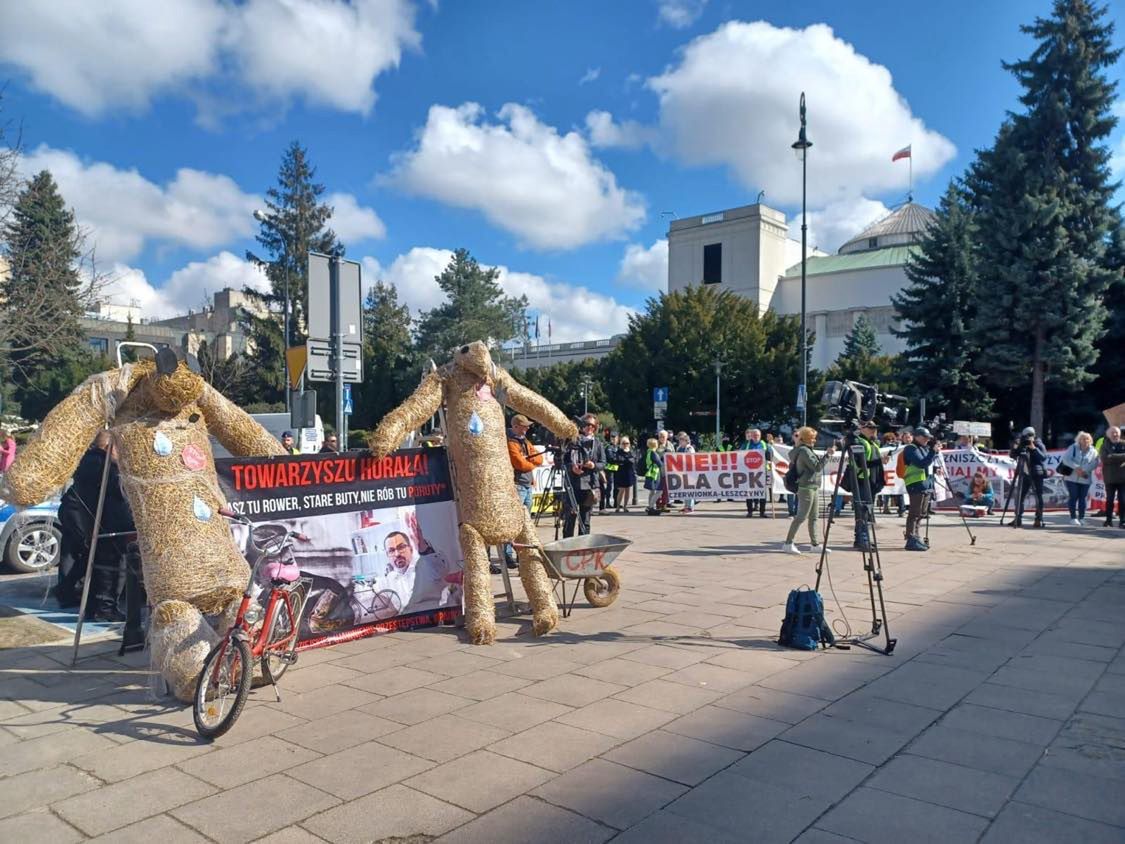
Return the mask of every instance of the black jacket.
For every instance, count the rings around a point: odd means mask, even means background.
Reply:
[[[576,492],[587,492],[599,489],[598,475],[604,470],[606,460],[604,443],[596,438],[587,445],[583,445],[582,441],[571,442],[564,451],[564,464],[566,475]],[[592,461],[595,465],[593,469],[584,469],[580,474],[576,474],[572,471],[572,467],[581,466],[588,461]]]
[[[879,494],[885,484],[885,477],[879,442],[867,439],[861,435],[857,434],[855,439],[857,445],[867,444],[867,451],[872,455],[865,462],[865,466],[861,467],[860,474],[870,478],[870,489],[873,496]],[[850,492],[852,488],[852,473],[850,464],[845,455],[845,472],[841,484],[842,489]]]
[[[1026,455],[1024,474],[1036,477],[1044,477],[1046,473],[1045,466],[1047,455],[1045,447],[1037,438],[1033,447],[1023,447],[1018,443],[1010,449],[1010,455],[1011,459],[1018,459],[1021,453]]]
[[[87,533],[91,532],[97,506],[103,472],[107,456],[105,451],[92,447],[85,452],[74,474],[72,484],[62,497],[59,510],[69,510],[79,514],[80,524],[88,525]],[[133,531],[134,527],[131,512],[122,492],[117,465],[111,464],[108,477],[100,533]]]

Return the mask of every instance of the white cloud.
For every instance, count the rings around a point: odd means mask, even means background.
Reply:
[[[250,235],[256,227],[251,212],[262,203],[259,197],[245,193],[227,176],[186,168],[179,169],[172,180],[163,185],[151,182],[134,169],[123,170],[102,162],[83,162],[73,152],[40,146],[23,158],[21,169],[28,175],[46,169],[52,173],[66,202],[75,209],[80,224],[89,229],[96,246],[99,260],[126,261],[136,256],[149,240],[182,245],[200,249],[210,249]]]
[[[9,5],[0,34],[0,54],[4,63],[23,68],[33,85],[83,114],[94,115],[113,109],[140,110],[153,96],[212,74],[218,61],[217,47],[225,16],[224,8],[214,0],[184,0],[162,3],[158,14],[147,0],[122,0],[90,3],[83,0],[55,0],[51,2],[19,4],[19,11]]]
[[[260,196],[244,192],[229,176],[186,168],[179,169],[172,180],[162,185],[152,182],[134,169],[124,170],[103,162],[84,162],[75,153],[41,145],[21,159],[21,172],[26,177],[45,169],[52,173],[67,204],[74,208],[80,225],[89,230],[99,261],[124,262],[135,258],[150,242],[210,250],[252,235],[258,227],[251,214],[263,204]],[[353,194],[334,193],[326,200],[336,209],[330,223],[344,243],[385,236],[385,226],[374,210],[359,205]]]
[[[808,212],[808,244],[810,251],[815,247],[828,252],[835,252],[840,245],[861,232],[866,227],[890,213],[890,209],[881,202],[862,197],[857,197],[828,204],[824,208]],[[799,211],[789,222],[789,234],[795,239],[799,239],[801,221]]]
[[[383,71],[398,66],[404,48],[418,48],[422,37],[414,30],[414,8],[408,0],[355,0],[351,4],[330,0],[251,0],[243,5],[230,5],[231,20],[224,40],[240,70],[242,82],[265,98],[283,101],[296,96],[343,111],[369,114],[377,98],[371,83]]]
[[[579,85],[582,85],[596,81],[599,77],[601,72],[600,66],[595,68],[588,68],[587,70],[579,80]]]
[[[165,0],[157,13],[147,0],[55,0],[20,4],[19,13],[7,14],[0,30],[0,54],[4,63],[20,68],[35,86],[88,117],[116,110],[143,110],[158,94],[183,93],[204,101],[215,96],[230,108],[302,97],[310,102],[352,112],[369,113],[376,99],[371,85],[379,74],[398,65],[403,50],[419,46],[420,36],[414,29],[414,8],[409,0],[257,0],[239,4],[215,0]]]
[[[338,237],[346,246],[366,239],[383,239],[386,235],[386,226],[373,209],[361,206],[353,195],[344,193],[333,193],[326,197],[325,202],[334,208],[329,224]]]
[[[660,238],[647,248],[640,244],[629,244],[621,261],[617,279],[627,284],[652,292],[667,290],[668,272],[668,241]]]
[[[479,210],[492,223],[516,235],[524,244],[543,249],[565,249],[621,236],[641,223],[646,212],[641,196],[619,187],[612,172],[591,156],[587,142],[576,130],[561,136],[554,127],[541,123],[527,107],[509,102],[498,113],[499,123],[486,122],[482,106],[467,102],[457,108],[433,105],[414,149],[396,156],[390,181],[414,193],[458,207]]]
[[[615,122],[612,114],[603,110],[595,110],[588,113],[585,120],[591,146],[598,148],[614,148],[637,149],[655,141],[656,133],[654,129],[628,119],[622,123]]]
[[[658,0],[658,22],[677,29],[686,28],[696,21],[702,13],[708,0]]]
[[[951,141],[925,126],[894,87],[890,71],[857,53],[852,45],[836,37],[830,27],[819,23],[802,30],[779,28],[765,22],[730,22],[686,45],[677,64],[646,83],[660,97],[660,120],[665,143],[687,164],[729,166],[748,189],[764,189],[779,202],[796,202],[801,196],[801,169],[791,149],[799,127],[797,109],[800,92],[807,92],[809,137],[813,144],[808,160],[809,182],[817,204],[884,190],[905,188],[904,163],[891,164],[891,153],[908,143],[913,145],[914,174],[921,179],[933,174],[953,158],[957,151]]]
[[[268,284],[263,273],[253,265],[227,251],[223,251],[205,261],[193,262],[176,271],[162,285],[157,286],[150,282],[143,271],[121,263],[115,264],[107,275],[109,280],[102,294],[103,298],[116,305],[129,305],[136,301],[145,320],[163,319],[186,313],[190,309],[199,310],[203,304],[210,302],[215,292],[227,287],[239,290],[248,287],[263,291],[268,290]]]
[[[551,341],[562,342],[604,338],[626,330],[632,309],[620,304],[613,298],[582,287],[547,280],[537,274],[515,271],[500,265],[498,282],[509,296],[528,296],[530,312],[540,314],[541,341],[546,343],[547,319],[551,322]],[[364,258],[365,286],[380,278],[398,289],[399,300],[408,303],[413,313],[439,306],[444,300],[444,295],[434,280],[446,267],[453,255],[452,251],[428,247],[416,247],[396,258],[385,269],[373,258]]]

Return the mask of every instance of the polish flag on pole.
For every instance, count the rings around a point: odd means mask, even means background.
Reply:
[[[908,145],[894,153],[892,157],[892,162],[894,162],[904,158],[908,159],[912,159],[912,145]]]

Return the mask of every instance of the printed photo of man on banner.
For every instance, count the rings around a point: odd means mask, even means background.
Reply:
[[[232,508],[257,524],[257,538],[291,531],[293,539],[276,552],[280,563],[294,563],[312,584],[301,622],[301,648],[349,640],[394,629],[453,622],[461,612],[463,559],[445,448],[400,450],[379,461],[366,454],[304,455],[269,460],[232,458],[215,461],[221,487]],[[250,558],[248,529],[234,524],[235,540]]]

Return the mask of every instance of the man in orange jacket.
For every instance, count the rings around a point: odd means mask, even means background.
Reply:
[[[534,469],[543,464],[543,451],[533,451],[533,444],[526,438],[532,422],[523,414],[516,414],[512,419],[508,434],[507,443],[510,461],[514,471],[514,480],[519,498],[530,513],[532,506],[532,488],[534,480]],[[517,569],[516,555],[513,547],[509,544],[504,546],[505,561],[509,569]],[[499,568],[494,566],[494,574],[499,573]]]

